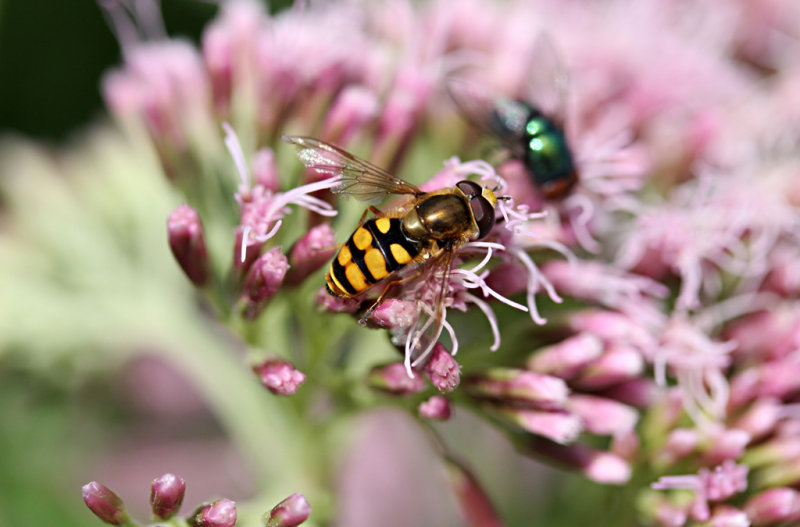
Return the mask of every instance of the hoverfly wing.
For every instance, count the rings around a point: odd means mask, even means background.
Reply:
[[[352,196],[361,201],[373,201],[381,198],[389,194],[408,194],[418,196],[424,194],[421,189],[405,181],[390,174],[384,170],[329,143],[309,137],[283,135],[283,140],[296,146],[298,150],[298,157],[305,166],[320,173],[341,176],[341,182],[331,189],[335,193]]]
[[[419,317],[407,336],[406,349],[406,355],[412,367],[423,365],[441,336],[444,325],[445,303],[450,285],[450,277],[455,251],[449,250],[444,253],[434,262],[430,264],[430,278],[434,277],[440,269],[441,281],[438,285],[432,304],[423,301],[422,305],[428,307],[422,309]]]
[[[556,123],[563,129],[566,120],[569,79],[567,72],[552,40],[546,32],[541,32],[537,37],[532,50],[529,70],[530,74],[525,82],[523,97],[536,106],[538,110]]]

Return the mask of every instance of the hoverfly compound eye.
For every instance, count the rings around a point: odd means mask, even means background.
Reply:
[[[471,199],[481,195],[482,193],[482,187],[476,183],[471,181],[466,180],[462,180],[455,185],[460,190]]]
[[[479,229],[479,234],[478,238],[481,239],[488,235],[494,226],[495,224],[495,209],[487,199],[480,195],[470,200],[470,205],[477,225]]]

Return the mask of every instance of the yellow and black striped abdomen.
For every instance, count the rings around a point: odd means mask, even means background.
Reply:
[[[418,255],[422,247],[421,243],[407,237],[402,228],[402,220],[398,218],[378,218],[369,220],[359,227],[342,247],[332,262],[326,280],[328,292],[335,296],[350,297],[358,295],[409,263]]]

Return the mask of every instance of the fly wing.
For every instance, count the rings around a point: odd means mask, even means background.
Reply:
[[[381,198],[389,194],[405,194],[419,196],[425,194],[421,189],[405,181],[390,174],[384,170],[329,143],[309,137],[283,135],[283,140],[296,146],[298,157],[305,166],[320,173],[341,176],[341,180],[339,184],[332,188],[332,192],[352,196],[361,201],[373,201]]]
[[[538,36],[532,50],[529,68],[531,73],[525,84],[523,96],[535,106],[544,114],[563,128],[566,118],[568,90],[569,81],[567,72],[552,40],[547,33],[542,32]]]
[[[450,250],[442,254],[431,266],[431,276],[435,275],[437,270],[441,270],[441,280],[432,304],[422,301],[423,308],[420,317],[407,336],[405,351],[407,368],[416,367],[423,364],[441,335],[445,320],[445,304],[450,286],[450,277],[453,261],[454,251]]]
[[[495,137],[516,153],[520,138],[524,136],[526,122],[532,109],[522,102],[495,94],[489,88],[462,78],[454,77],[447,80],[447,91],[462,115],[475,127],[483,133]]]

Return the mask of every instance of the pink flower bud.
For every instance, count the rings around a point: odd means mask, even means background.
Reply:
[[[203,286],[208,280],[208,259],[202,224],[197,212],[187,205],[181,205],[172,212],[167,222],[168,238],[169,245],[173,255],[188,278],[197,286]]]
[[[466,524],[473,526],[488,527],[499,527],[503,525],[488,497],[472,473],[455,460],[446,456],[445,463],[449,479],[459,503],[461,512],[465,519]]]
[[[782,410],[780,401],[770,398],[763,398],[754,402],[752,406],[733,423],[733,427],[747,432],[754,441],[762,438],[773,431],[778,421],[782,416]]]
[[[618,485],[627,483],[630,479],[632,472],[630,464],[619,456],[608,452],[593,449],[580,444],[565,446],[559,445],[539,438],[535,438],[527,444],[527,448],[539,455],[545,456],[578,470],[587,477],[599,483]]]
[[[584,369],[575,383],[584,388],[603,388],[631,380],[639,376],[644,370],[644,360],[639,352],[629,347],[621,346],[609,349],[600,357]]]
[[[751,439],[750,435],[746,432],[742,430],[720,428],[709,430],[701,442],[700,449],[704,453],[703,462],[706,465],[717,465],[727,460],[733,460],[738,459],[742,456],[747,445]]]
[[[291,363],[282,359],[271,359],[257,365],[254,365],[252,369],[259,377],[263,385],[274,394],[279,395],[293,395],[305,380],[305,375],[294,367]]]
[[[278,168],[275,159],[275,155],[273,150],[269,148],[261,148],[255,155],[252,162],[252,171],[254,183],[274,193],[278,192],[279,188],[279,181]]]
[[[310,275],[329,261],[335,252],[335,235],[329,224],[323,223],[312,228],[302,237],[297,241],[291,250],[289,260],[291,267],[286,279],[287,286],[297,286]]]
[[[451,417],[452,411],[451,405],[448,399],[439,395],[435,395],[421,403],[418,408],[418,413],[421,418],[434,420],[445,421]]]
[[[271,510],[267,518],[266,527],[294,527],[303,524],[311,513],[311,508],[305,497],[301,494],[292,494],[277,505]]]
[[[180,508],[185,494],[185,483],[183,479],[173,474],[167,473],[153,480],[151,486],[150,503],[154,517],[161,520],[167,520],[176,514]]]
[[[461,367],[441,343],[436,343],[427,362],[424,367],[424,371],[433,385],[442,392],[449,392],[455,389],[460,382],[460,375]]]
[[[659,454],[659,461],[668,466],[685,457],[694,452],[697,447],[700,440],[696,431],[692,429],[675,429],[669,433],[667,440]]]
[[[243,291],[245,301],[244,316],[249,319],[253,319],[258,316],[271,298],[275,295],[282,284],[289,267],[288,261],[281,251],[279,247],[274,247],[265,253],[254,263],[244,284]]]
[[[409,377],[404,365],[401,363],[393,363],[375,368],[369,373],[368,382],[373,388],[379,389],[397,395],[405,396],[420,392],[425,389],[426,385],[424,379],[418,375],[413,378]]]
[[[551,409],[562,408],[566,402],[569,390],[565,382],[561,379],[524,370],[508,368],[490,368],[481,375],[469,378],[466,384],[466,388],[470,394],[475,397],[497,400],[507,403],[518,403]]]
[[[326,311],[333,313],[341,313],[354,314],[360,309],[362,300],[351,298],[336,297],[328,293],[325,287],[321,287],[316,296],[316,304]]]
[[[402,330],[410,328],[417,321],[418,309],[416,302],[392,298],[383,301],[373,312],[368,322],[373,324],[381,328]]]
[[[592,433],[600,435],[615,435],[630,432],[635,426],[638,420],[638,413],[632,408],[614,400],[594,396],[573,394],[569,399],[567,408],[580,417],[586,430]]]
[[[599,451],[594,453],[588,458],[583,470],[584,475],[590,479],[599,483],[616,485],[627,483],[630,479],[632,471],[629,463],[623,459],[613,454],[605,452]]]
[[[378,114],[378,99],[372,91],[362,86],[351,85],[346,87],[340,92],[327,114],[323,125],[321,137],[327,141],[340,145],[348,145],[367,123]]]
[[[743,508],[755,527],[800,521],[800,494],[796,489],[781,487],[766,490],[756,495],[746,502]]]
[[[709,527],[750,527],[751,523],[744,511],[739,510],[734,507],[726,505],[718,505],[713,509],[712,514],[709,520]]]
[[[664,500],[656,503],[655,517],[659,525],[663,527],[683,527],[688,519],[688,515],[685,507],[676,506]]]
[[[186,520],[190,527],[234,527],[237,517],[236,505],[234,501],[223,498],[212,503],[201,506]]]
[[[551,412],[520,408],[503,407],[499,409],[499,413],[527,432],[545,437],[559,444],[564,444],[573,442],[583,430],[581,420],[577,415],[565,412]]]
[[[417,98],[403,87],[395,86],[388,94],[383,108],[380,113],[380,120],[378,125],[377,136],[371,159],[377,166],[388,167],[391,171],[395,167],[398,159],[400,159],[407,145],[417,126],[420,108]]]
[[[730,392],[728,402],[728,407],[729,411],[739,409],[757,397],[760,383],[760,371],[756,368],[752,367],[737,373],[730,381]]]
[[[605,310],[587,310],[570,315],[570,327],[578,333],[585,332],[595,335],[607,344],[617,344],[621,343],[641,349],[650,349],[656,345],[656,339],[643,325],[626,314]]]
[[[616,385],[602,392],[604,396],[621,402],[637,408],[648,408],[653,405],[657,397],[659,390],[651,378],[636,378]]]
[[[584,333],[566,339],[559,343],[537,350],[530,358],[527,363],[529,369],[563,378],[570,378],[591,362],[599,357],[603,350],[603,345],[600,339],[588,333]]]
[[[83,486],[82,491],[83,499],[89,509],[99,518],[106,523],[113,525],[122,525],[128,522],[129,519],[123,503],[122,499],[112,491],[100,483],[93,481]]]
[[[253,67],[254,53],[260,27],[264,19],[263,7],[258,2],[226,2],[222,7],[220,16],[205,30],[202,40],[202,52],[207,72],[211,82],[215,109],[222,115],[228,114],[235,81],[240,84],[253,75],[249,70]]]

